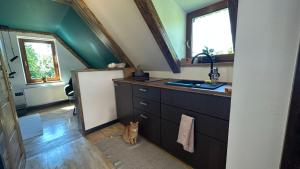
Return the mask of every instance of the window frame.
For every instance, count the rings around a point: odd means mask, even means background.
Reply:
[[[32,79],[31,76],[29,69],[29,65],[28,64],[26,51],[25,47],[25,43],[28,42],[41,43],[46,44],[51,44],[53,63],[54,63],[55,77],[51,78],[46,78],[47,82],[55,82],[60,81],[60,73],[59,69],[57,56],[56,52],[55,45],[54,41],[48,40],[42,40],[30,39],[18,38],[20,51],[21,53],[22,61],[25,75],[27,84],[46,83],[41,79]]]
[[[192,20],[195,18],[202,16],[227,8],[229,8],[227,0],[222,0],[224,1],[218,2],[216,3],[193,11],[187,14],[186,21],[186,59],[187,61],[192,59],[192,49],[191,45],[192,41]],[[220,55],[214,55],[215,57],[215,61],[216,63],[233,62],[234,60],[234,54],[224,54]]]

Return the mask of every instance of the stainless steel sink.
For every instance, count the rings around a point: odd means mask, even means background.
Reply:
[[[166,82],[165,84],[167,85],[180,86],[194,88],[198,88],[205,89],[214,90],[226,84],[224,83],[206,83],[203,81],[187,80],[177,80],[179,81],[174,81]]]

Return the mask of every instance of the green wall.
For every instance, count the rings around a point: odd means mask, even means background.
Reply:
[[[168,37],[179,59],[182,59],[186,57],[185,55],[186,27],[186,14],[177,3],[173,0],[152,0],[153,3],[157,12],[166,32],[167,32]]]
[[[108,63],[115,62],[119,62],[117,58],[112,53],[97,37],[89,28],[88,26],[72,8],[66,5],[54,2],[51,0],[0,0],[0,25],[5,25],[15,29],[22,29],[34,31],[48,32],[57,34],[62,39],[75,51],[79,54],[79,56],[89,64],[93,68],[105,68]]]

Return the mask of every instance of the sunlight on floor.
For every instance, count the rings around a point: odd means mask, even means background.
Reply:
[[[41,140],[45,142],[49,141],[62,137],[66,132],[66,130],[64,126],[57,126],[54,128],[47,128],[43,130],[43,134],[41,138]]]

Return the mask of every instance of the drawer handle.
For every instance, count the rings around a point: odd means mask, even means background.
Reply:
[[[149,105],[145,102],[143,101],[138,102],[141,104],[139,105],[147,106]]]
[[[147,115],[141,114],[140,113],[140,117],[144,119],[148,119],[150,117],[145,116]]]
[[[147,89],[141,88],[140,87],[139,91],[144,92],[144,93],[148,91]]]

